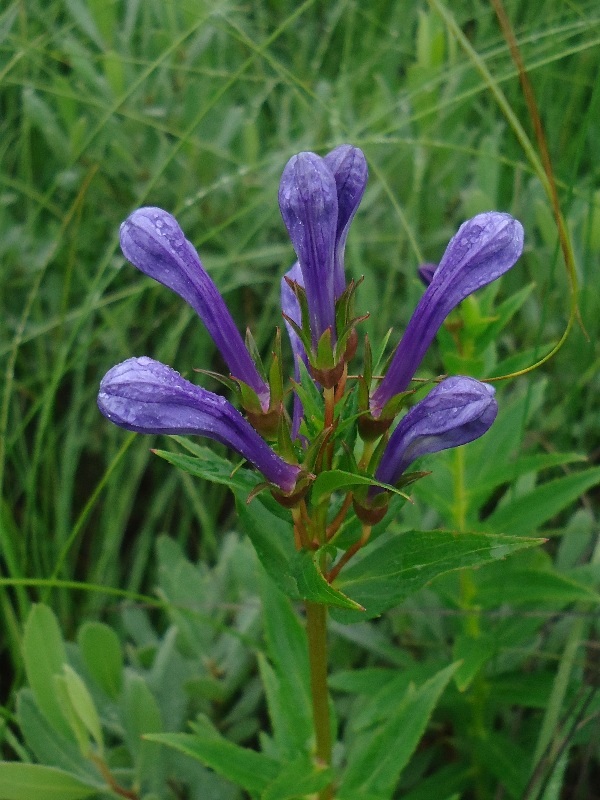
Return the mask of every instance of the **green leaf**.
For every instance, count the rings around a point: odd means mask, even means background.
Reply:
[[[99,750],[102,751],[103,747],[103,740],[99,716],[93,700],[85,684],[79,675],[67,663],[63,667],[63,675],[65,682],[69,700],[74,711],[94,740]]]
[[[237,492],[236,497],[238,514],[244,531],[249,537],[263,566],[281,590],[292,599],[299,599],[300,595],[296,579],[293,574],[291,564],[296,554],[293,531],[291,521],[282,519],[265,506],[260,497],[248,504],[244,493]]]
[[[203,563],[193,564],[185,557],[179,544],[168,537],[160,536],[157,543],[159,590],[169,603],[169,615],[178,629],[180,641],[187,655],[200,659],[212,643],[216,630],[222,620],[222,614],[217,606],[217,599],[211,595],[208,571]]]
[[[319,552],[297,551],[294,545],[292,522],[283,519],[264,504],[262,498],[257,498],[249,504],[245,502],[245,496],[236,495],[238,513],[245,531],[251,540],[262,564],[279,589],[292,599],[305,599],[349,609],[360,610],[360,605],[347,597],[328,583],[318,568]]]
[[[91,753],[89,735],[85,725],[75,710],[69,696],[66,677],[63,674],[54,676],[54,687],[57,698],[66,717],[77,742],[81,753],[86,759]]]
[[[363,694],[371,696],[377,694],[388,684],[392,682],[398,676],[398,672],[389,668],[377,667],[369,667],[361,669],[354,669],[337,671],[331,675],[328,680],[328,684],[330,688],[345,693],[361,695]]]
[[[233,472],[233,465],[228,461],[215,455],[214,451],[177,439],[194,453],[194,457],[162,451],[154,451],[161,457],[192,475],[226,485],[235,492],[238,513],[245,531],[249,535],[261,562],[278,587],[292,599],[306,599],[347,608],[359,609],[359,605],[329,585],[317,567],[315,554],[304,551],[296,552],[290,513],[267,494],[246,503],[249,494],[261,480],[260,476],[244,469]]]
[[[38,604],[33,606],[26,622],[23,641],[23,654],[27,678],[36,700],[38,706],[55,729],[71,741],[75,739],[60,705],[55,688],[54,677],[62,674],[63,665],[68,661],[61,633],[54,613],[46,605]]]
[[[272,717],[274,738],[279,747],[280,755],[288,760],[308,750],[308,744],[313,734],[311,713],[310,672],[308,658],[308,648],[306,632],[289,599],[278,590],[269,577],[265,576],[262,582],[262,602],[265,636],[269,657],[273,667],[273,676],[267,663],[259,661],[267,695],[269,710],[274,709],[275,713]]]
[[[310,552],[303,550],[295,553],[292,562],[292,569],[296,578],[300,599],[326,604],[337,608],[350,609],[361,612],[364,610],[361,604],[350,598],[327,582],[319,569],[320,551]]]
[[[261,800],[297,800],[316,793],[327,786],[333,779],[332,770],[323,768],[304,756],[295,760],[284,768],[274,781],[270,784],[261,796]]]
[[[530,762],[530,754],[522,747],[516,744],[513,739],[494,731],[488,731],[486,738],[478,737],[473,744],[480,760],[505,789],[509,797],[513,800],[522,800],[529,776]]]
[[[45,140],[57,159],[68,159],[68,139],[66,133],[61,127],[52,104],[46,102],[31,86],[26,86],[21,93],[21,100],[23,112],[32,127],[37,128],[41,137]]]
[[[545,380],[529,386],[528,390],[518,395],[507,404],[502,404],[497,419],[485,436],[470,444],[465,450],[467,471],[466,478],[466,485],[476,487],[481,483],[485,483],[497,472],[498,464],[507,463],[520,449],[525,426],[541,407],[546,385]],[[451,452],[445,457],[452,458]]]
[[[77,777],[69,773],[54,767],[22,763],[8,762],[0,762],[0,797],[4,800],[79,800],[97,794],[98,788],[87,784]]]
[[[84,3],[79,0],[66,0],[66,4],[67,8],[77,25],[97,46],[103,52],[106,45],[99,31],[91,11],[96,11],[97,2],[88,3]],[[111,3],[103,3],[103,7],[110,9]],[[106,12],[102,16],[106,16]]]
[[[38,707],[30,689],[26,688],[19,691],[17,699],[17,717],[21,733],[27,746],[39,762],[51,766],[76,774],[91,785],[95,782],[98,787],[104,786],[104,782],[95,768],[83,756],[72,738],[66,738],[54,728]]]
[[[461,633],[456,637],[453,647],[453,658],[460,663],[454,677],[459,691],[463,692],[467,689],[482,667],[498,650],[499,646],[498,642],[494,636],[483,633],[475,638],[467,633]]]
[[[402,796],[402,800],[433,800],[433,798],[443,798],[447,800],[461,797],[460,792],[467,790],[473,783],[473,775],[470,767],[465,767],[463,763],[459,763],[443,767],[433,775],[420,780],[417,787]],[[455,790],[457,794],[448,795],[448,793]]]
[[[91,676],[109,697],[116,699],[121,689],[123,674],[123,659],[120,641],[116,633],[108,626],[100,622],[92,621],[84,624],[78,632],[77,639],[80,650],[86,666]]]
[[[261,476],[243,468],[236,470],[234,465],[226,459],[218,455],[212,450],[206,447],[198,446],[174,436],[178,442],[194,452],[193,456],[159,450],[152,451],[157,455],[190,475],[228,486],[231,489],[236,489],[248,494],[263,480]]]
[[[126,670],[122,703],[127,744],[134,758],[137,782],[145,781],[158,782],[163,765],[162,755],[147,739],[146,734],[156,733],[163,729],[160,711],[152,693],[143,677],[128,669]]]
[[[476,337],[476,342],[477,352],[483,352],[488,345],[497,340],[498,336],[526,300],[534,288],[535,284],[531,283],[516,292],[501,303],[494,309],[494,320],[485,326],[485,330]]]
[[[409,690],[432,677],[441,668],[439,663],[429,662],[399,670],[393,670],[393,678],[387,681],[383,679],[376,680],[372,692],[353,705],[352,714],[348,729],[353,733],[369,730],[386,723],[390,716],[390,709],[397,707]]]
[[[303,424],[306,428],[309,434],[311,439],[323,429],[324,409],[324,403],[322,394],[320,393],[303,360],[299,358],[298,363],[300,375],[300,384],[296,386],[296,391],[304,409],[304,415]]]
[[[510,706],[521,706],[525,708],[547,709],[556,673],[549,670],[545,671],[536,670],[534,674],[521,671],[514,673],[507,673],[488,679],[490,701],[500,709]]]
[[[600,594],[584,584],[573,579],[549,570],[523,569],[514,568],[505,570],[501,573],[496,570],[484,570],[477,577],[477,592],[476,599],[477,605],[486,608],[493,608],[505,603],[516,605],[532,603],[547,603],[556,608],[575,602],[582,602],[598,604],[600,600]]]
[[[412,530],[401,534],[390,532],[383,534],[372,546],[366,546],[363,558],[343,570],[333,585],[365,607],[366,615],[333,610],[335,618],[347,622],[363,620],[368,617],[376,616],[398,604],[408,596],[420,589],[436,577],[450,571],[466,567],[472,567],[503,558],[518,550],[538,545],[543,540],[477,533],[456,533],[449,531],[435,531],[425,532]]]
[[[364,485],[366,486],[373,485],[379,486],[403,497],[408,498],[405,494],[401,492],[394,487],[380,482],[369,476],[363,476],[341,470],[331,470],[320,473],[317,477],[312,486],[311,493],[311,499],[314,505],[318,505],[328,498],[334,491],[351,486]]]
[[[600,467],[595,467],[544,483],[526,494],[509,501],[502,505],[484,521],[485,529],[494,532],[506,532],[516,535],[527,535],[535,532],[546,522],[575,501],[585,492],[600,482]]]
[[[339,792],[339,800],[352,800],[370,793],[376,796],[391,797],[402,771],[408,762],[425,730],[430,717],[443,691],[457,668],[458,664],[452,664],[439,672],[416,690],[408,691],[398,708],[391,710],[391,715],[386,723],[358,738],[348,757],[348,764]]]
[[[544,453],[528,456],[519,456],[515,461],[501,461],[494,465],[493,469],[487,473],[485,481],[478,481],[468,488],[468,496],[470,505],[479,507],[492,493],[495,489],[504,484],[513,483],[517,478],[530,473],[537,473],[543,470],[576,462],[587,461],[586,456],[574,453]]]
[[[444,372],[451,374],[465,374],[475,376],[481,376],[484,374],[485,362],[483,358],[467,357],[458,353],[445,349],[443,353],[443,362]],[[444,340],[447,336],[452,348],[456,346],[448,333],[444,331],[440,338]]]
[[[258,658],[259,672],[265,695],[272,732],[272,743],[268,749],[269,755],[275,756],[286,763],[300,754],[308,754],[312,731],[312,720],[310,716],[310,697],[307,705],[302,706],[304,692],[300,691],[300,697],[296,697],[296,688],[289,679],[282,679],[281,675],[274,670],[263,654],[259,653]]]
[[[202,733],[187,734],[181,733],[170,733],[152,734],[144,737],[149,741],[169,746],[195,759],[250,792],[263,792],[279,773],[279,765],[277,761],[255,751],[244,748],[230,742],[215,731],[202,730]]]

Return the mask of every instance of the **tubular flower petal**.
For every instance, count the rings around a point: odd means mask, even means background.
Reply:
[[[312,342],[315,347],[325,330],[330,329],[335,340],[334,263],[338,209],[337,189],[335,178],[323,159],[313,153],[304,152],[292,157],[288,162],[282,175],[279,191],[279,203],[282,216],[298,258],[304,281],[309,312]]]
[[[368,177],[368,169],[365,157],[359,148],[348,145],[340,145],[324,157],[325,162],[332,172],[336,182],[338,205],[338,210],[334,262],[334,294],[336,300],[341,295],[346,287],[344,264],[344,251],[349,228],[364,193]]]
[[[267,479],[285,492],[292,492],[301,468],[284,461],[270,448],[235,408],[224,398],[191,383],[183,378],[173,369],[148,357],[128,359],[109,370],[101,381],[98,397],[99,410],[114,424],[131,431],[152,434],[196,434],[216,440],[236,451],[254,465]]]
[[[120,233],[121,247],[125,257],[141,271],[171,289],[192,306],[202,320],[222,355],[233,377],[242,380],[256,392],[264,409],[269,405],[269,388],[260,376],[222,297],[214,283],[204,268],[193,246],[186,238],[174,217],[160,208],[146,207],[133,212],[121,226]]]
[[[290,318],[299,326],[301,325],[301,312],[298,300],[292,289],[286,281],[286,277],[304,287],[303,276],[297,261],[281,280],[281,305],[283,314]],[[289,337],[292,350],[294,366],[294,378],[296,382],[300,382],[300,371],[298,361],[300,357],[307,365],[308,361],[304,347],[299,337],[287,320],[285,320],[286,327]],[[291,432],[292,440],[297,438],[303,413],[303,408],[298,394],[294,391],[293,401],[292,428]]]
[[[293,290],[286,279],[293,281],[304,289],[304,282],[303,277],[298,261],[294,264],[281,280],[281,306],[283,314],[288,317],[299,326],[301,326],[301,314],[300,305],[296,296]],[[305,358],[305,353],[303,345],[299,337],[287,320],[285,320],[286,328],[288,332],[293,353],[295,364],[298,354]]]
[[[407,388],[439,328],[450,311],[469,295],[496,279],[513,266],[521,254],[523,246],[523,229],[520,223],[508,214],[497,212],[487,212],[478,215],[462,225],[457,233],[451,240],[401,339],[384,378],[371,397],[371,413],[377,417],[388,400]]]
[[[498,411],[494,387],[469,377],[455,376],[442,381],[422,400],[410,409],[394,430],[385,449],[374,477],[384,483],[395,484],[409,465],[420,456],[463,445],[482,436],[492,425]],[[377,487],[373,487],[372,494],[378,493]]]

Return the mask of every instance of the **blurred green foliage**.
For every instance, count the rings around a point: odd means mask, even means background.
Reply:
[[[160,578],[154,551],[158,535],[167,531],[192,559],[219,565],[224,557],[222,535],[237,525],[226,488],[200,481],[150,455],[151,440],[127,435],[102,420],[94,403],[99,380],[109,366],[131,355],[152,355],[190,376],[194,368],[221,368],[212,344],[190,309],[125,263],[118,249],[118,225],[134,207],[152,203],[174,212],[225,296],[240,327],[250,326],[262,352],[269,352],[278,312],[279,277],[294,259],[276,205],[278,178],[288,157],[304,148],[323,152],[344,141],[362,147],[370,164],[370,183],[349,237],[346,262],[350,277],[364,276],[357,307],[371,315],[362,328],[378,341],[392,325],[394,343],[422,290],[415,271],[421,261],[436,261],[461,220],[487,208],[511,211],[525,226],[527,252],[501,285],[461,313],[477,359],[469,361],[447,331],[429,355],[424,375],[468,365],[474,375],[498,374],[534,362],[559,339],[568,318],[568,286],[548,199],[484,80],[427,3],[265,0],[249,3],[140,0],[27,0],[0,9],[0,486],[0,599],[5,717],[12,724],[16,691],[24,682],[23,629],[32,601],[50,602],[68,639],[80,629],[79,650],[92,653],[107,630],[80,628],[104,619],[135,646],[127,662],[136,666],[141,640],[106,591],[76,591],[68,581],[149,593]],[[433,744],[416,755],[403,779],[406,797],[491,797],[497,781],[508,797],[522,797],[533,757],[541,767],[527,798],[588,798],[598,772],[597,699],[586,700],[597,639],[587,617],[597,585],[595,472],[576,463],[585,454],[594,465],[600,451],[600,301],[596,283],[600,260],[600,81],[600,13],[596,2],[505,3],[535,90],[576,259],[583,327],[576,326],[560,353],[537,374],[508,384],[498,394],[509,420],[468,451],[471,461],[436,460],[433,475],[415,487],[415,505],[403,507],[397,530],[445,525],[551,537],[546,548],[494,576],[495,565],[467,578],[453,574],[407,600],[380,622],[335,628],[334,657],[340,716],[355,736],[377,724],[375,700],[385,708],[389,675],[369,671],[415,666],[419,688],[452,660],[464,659],[432,728]],[[457,1],[451,10],[528,133],[531,128],[515,69],[489,3]],[[227,694],[198,678],[202,709],[233,742],[253,741],[262,697],[250,648]],[[10,756],[42,758],[30,740],[23,751],[9,723],[4,733]],[[210,702],[247,703],[237,720],[224,723]],[[118,704],[115,671],[90,677]],[[20,695],[19,721],[38,712],[27,693]],[[130,751],[124,770],[137,762],[132,731],[119,731]],[[439,773],[447,746],[461,756]],[[63,673],[64,692],[76,692],[76,678]],[[499,312],[495,323],[477,328],[477,320]],[[130,700],[146,691],[133,679]],[[148,624],[148,648],[159,647]],[[199,646],[196,630],[186,647]]]

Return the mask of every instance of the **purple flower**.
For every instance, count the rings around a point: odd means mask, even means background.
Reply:
[[[301,469],[284,461],[268,446],[250,424],[226,399],[189,382],[168,366],[147,357],[128,359],[109,370],[101,381],[98,402],[99,410],[114,424],[131,431],[152,434],[196,434],[216,440],[236,451],[260,470],[267,480],[285,492],[292,492]]]
[[[282,175],[279,192],[279,203],[282,216],[297,255],[306,290],[312,342],[315,348],[324,331],[330,328],[335,342],[334,260],[338,213],[338,201],[336,181],[333,174],[322,158],[311,152],[303,152],[289,159]]]
[[[336,183],[338,206],[334,260],[334,295],[337,300],[344,291],[346,287],[344,264],[344,251],[349,228],[363,196],[368,177],[368,170],[366,160],[361,150],[350,145],[341,145],[326,155],[323,159],[332,172]]]
[[[392,485],[396,483],[409,465],[420,456],[463,445],[482,436],[493,423],[498,411],[494,387],[469,377],[455,376],[445,380],[433,388],[428,395],[409,410],[394,430],[386,446],[375,474],[377,480]],[[371,494],[379,492],[378,487],[373,487]]]
[[[172,215],[156,207],[146,207],[134,211],[121,226],[120,233],[121,247],[125,257],[144,273],[171,289],[192,306],[202,320],[222,355],[233,377],[246,383],[256,392],[263,408],[269,408],[269,388],[258,372],[222,297],[214,283],[203,267],[195,250]]]
[[[523,228],[519,222],[506,213],[489,212],[483,213],[464,223],[449,244],[401,339],[385,376],[371,398],[370,405],[373,416],[378,417],[386,403],[395,395],[406,390],[439,328],[450,311],[469,295],[496,279],[513,266],[521,254],[523,246]]]

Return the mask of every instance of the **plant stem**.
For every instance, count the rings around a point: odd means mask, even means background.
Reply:
[[[342,569],[348,562],[367,542],[371,534],[372,526],[368,525],[363,525],[361,538],[350,547],[339,560],[335,566],[329,572],[326,577],[329,583],[332,583]]]
[[[330,767],[332,754],[331,727],[329,709],[329,698],[327,684],[327,609],[325,605],[306,601],[306,618],[309,654],[313,721],[316,743],[316,758],[325,766]],[[329,785],[318,794],[319,800],[333,800],[333,786]]]

